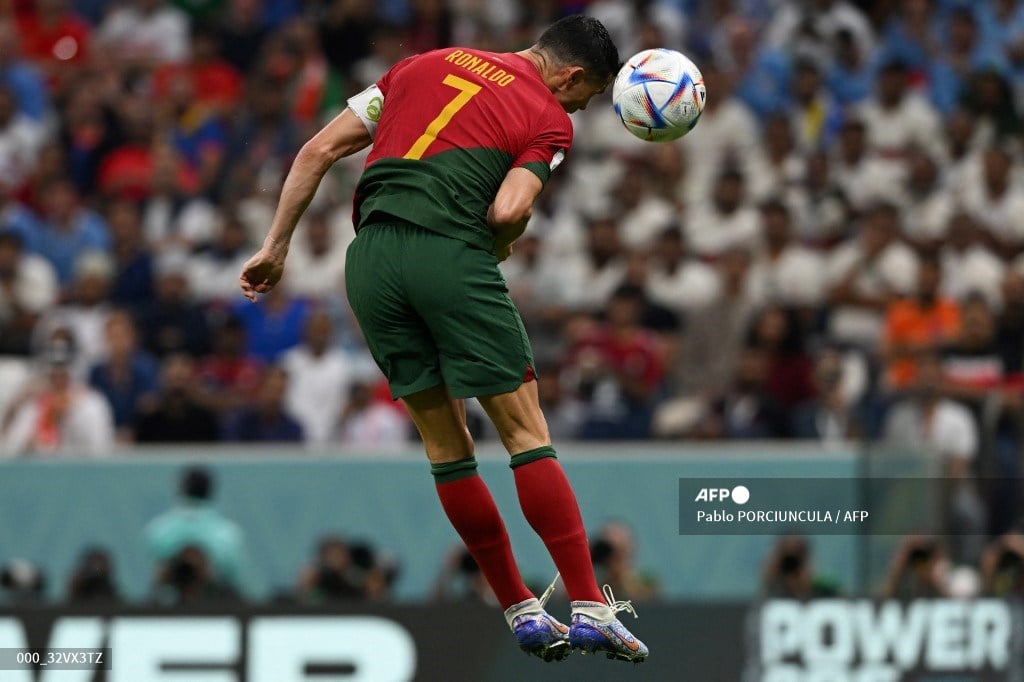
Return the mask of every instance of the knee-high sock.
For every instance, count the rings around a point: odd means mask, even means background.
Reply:
[[[505,526],[487,486],[477,474],[477,464],[473,457],[456,462],[432,465],[431,469],[434,476],[438,495],[447,516],[481,569],[504,609],[533,597],[523,581],[516,565]]]
[[[604,599],[596,583],[587,539],[575,495],[550,445],[515,455],[511,461],[520,505],[527,520],[543,541],[561,575],[571,601],[592,601],[604,604]]]

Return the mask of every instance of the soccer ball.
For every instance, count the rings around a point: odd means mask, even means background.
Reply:
[[[697,123],[705,105],[706,91],[702,75],[696,65],[681,53],[668,49],[650,49],[638,53],[629,59],[620,70],[613,85],[613,99],[615,111],[628,131],[641,140],[659,142],[675,140],[687,134]]]

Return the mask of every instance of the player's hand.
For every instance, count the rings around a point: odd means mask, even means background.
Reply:
[[[247,261],[243,267],[239,280],[242,291],[246,298],[253,302],[257,301],[257,294],[263,294],[269,292],[280,280],[284,272],[285,253],[272,251],[264,247]]]

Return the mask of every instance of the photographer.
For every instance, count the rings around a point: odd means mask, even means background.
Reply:
[[[913,599],[920,598],[934,598],[950,596],[948,579],[950,564],[945,548],[937,538],[932,536],[912,535],[904,538],[894,554],[882,593],[883,598]]]
[[[1024,598],[1024,532],[1014,531],[1003,535],[994,540],[983,552],[980,565],[982,582],[985,593],[990,596],[1005,598]]]
[[[390,589],[398,574],[397,566],[390,557],[382,555],[366,542],[349,543],[338,535],[329,535],[320,539],[317,548],[315,562],[301,571],[296,588],[296,596],[301,601],[316,603],[341,600],[383,600],[388,598]]]
[[[806,538],[802,536],[787,536],[779,539],[768,556],[763,567],[762,591],[765,597],[804,600],[839,596],[840,592],[839,586],[832,581],[816,574],[811,557],[810,547]]]
[[[175,605],[190,604],[199,602],[232,600],[238,597],[231,586],[218,577],[211,562],[204,551],[196,545],[187,545],[167,562],[159,568],[156,580],[156,599],[160,604]]]
[[[497,604],[493,591],[488,584],[478,565],[466,548],[460,545],[456,547],[449,553],[432,589],[432,599],[436,601],[457,601],[476,602],[493,606]]]
[[[115,583],[113,565],[111,557],[107,550],[101,547],[87,547],[80,556],[79,561],[69,579],[67,593],[69,603],[97,603],[104,602],[115,603],[119,601],[119,597]]]

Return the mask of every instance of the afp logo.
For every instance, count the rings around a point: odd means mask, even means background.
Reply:
[[[694,500],[696,502],[710,502],[731,500],[738,505],[746,504],[750,498],[750,491],[746,486],[738,485],[731,489],[727,488],[701,488],[698,492]]]

